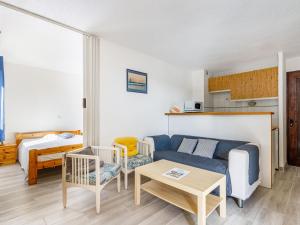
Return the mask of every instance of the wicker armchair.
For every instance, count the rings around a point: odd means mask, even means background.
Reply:
[[[152,155],[150,150],[150,146],[147,142],[138,140],[137,138],[133,137],[123,137],[121,138],[116,138],[113,144],[113,146],[120,149],[121,151],[121,163],[122,167],[121,170],[124,175],[124,183],[125,189],[128,189],[128,174],[132,173],[136,167],[138,167],[152,162],[153,160],[153,155]]]
[[[121,149],[112,147],[93,146],[88,148],[83,149],[69,153],[64,154],[63,158],[62,177],[63,201],[63,205],[66,209],[67,201],[67,189],[73,187],[78,187],[87,189],[96,193],[96,209],[97,213],[100,213],[100,194],[102,189],[109,183],[116,178],[117,180],[117,191],[120,192],[120,173],[121,169],[120,150]]]

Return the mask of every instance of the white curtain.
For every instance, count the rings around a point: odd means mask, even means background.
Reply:
[[[86,108],[84,108],[84,123],[83,127],[84,143],[85,146],[100,145],[100,39],[96,36],[84,36],[84,90],[84,97],[86,100]]]

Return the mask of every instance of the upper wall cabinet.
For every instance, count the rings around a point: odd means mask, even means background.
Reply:
[[[231,99],[234,100],[262,99],[275,98],[278,96],[278,67],[269,68],[235,74],[209,78],[208,83],[210,93],[221,92],[231,92]]]

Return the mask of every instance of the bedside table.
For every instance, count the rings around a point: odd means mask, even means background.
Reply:
[[[17,145],[15,144],[2,144],[4,145],[0,145],[0,166],[5,165],[12,164],[16,163],[17,155]]]

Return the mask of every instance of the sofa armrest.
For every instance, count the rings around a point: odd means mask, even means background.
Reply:
[[[149,147],[149,151],[152,159],[153,159],[153,156],[155,149],[154,139],[151,137],[146,137],[143,139],[145,140],[143,141],[147,143]]]
[[[229,166],[228,164],[231,181],[232,189],[232,196],[239,198],[241,198],[244,196],[246,196],[247,188],[249,185],[248,181],[249,175],[249,154],[245,151],[236,149],[232,149],[229,154]],[[244,200],[246,199],[241,199]]]
[[[255,189],[252,188],[257,185],[260,181],[259,174],[259,154],[256,159],[255,155],[259,153],[259,145],[251,143],[247,144],[243,145],[231,150],[229,153],[229,171],[231,179],[232,191],[232,196],[245,200],[250,196]]]
[[[166,150],[170,150],[171,148],[171,138],[167,135],[164,134],[162,135],[149,136],[144,139],[146,141],[147,139],[152,146],[152,152],[157,151]]]

